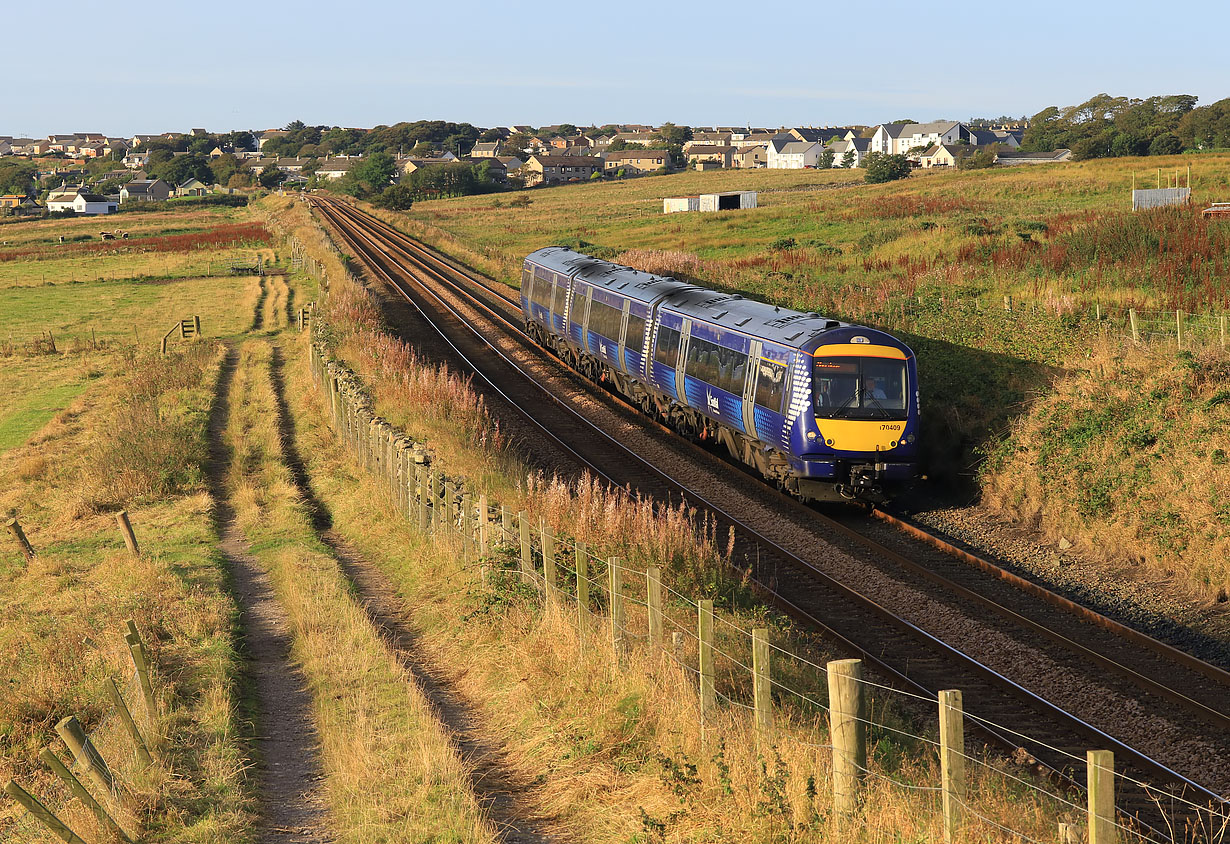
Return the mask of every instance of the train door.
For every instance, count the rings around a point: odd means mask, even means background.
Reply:
[[[681,404],[687,404],[684,376],[686,363],[690,341],[691,319],[685,317],[682,322],[679,351],[676,363],[675,381],[676,385],[676,394],[679,398]]]
[[[751,437],[761,439],[755,425],[754,402],[756,391],[757,379],[760,367],[757,365],[760,359],[762,348],[762,341],[753,339],[750,345],[748,354],[747,373],[742,392],[742,413],[744,429]]]
[[[631,303],[631,299],[624,299],[622,304],[621,319],[617,352],[618,368],[628,373],[627,361],[625,353],[626,349],[628,316]]]

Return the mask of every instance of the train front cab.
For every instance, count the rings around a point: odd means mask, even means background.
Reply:
[[[794,454],[800,459],[796,465],[795,491],[802,497],[819,500],[848,499],[886,501],[888,489],[911,481],[917,473],[918,400],[915,358],[908,348],[889,336],[865,329],[852,329],[841,332],[849,337],[824,336],[812,350],[801,350],[798,369],[808,368],[805,391],[809,403],[796,429]]]

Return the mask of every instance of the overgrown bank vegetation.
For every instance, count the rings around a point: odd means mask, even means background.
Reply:
[[[0,672],[9,683],[0,699],[0,782],[14,778],[46,801],[72,829],[90,840],[106,840],[97,820],[36,760],[42,747],[60,745],[53,728],[63,717],[76,714],[122,783],[123,808],[115,810],[124,827],[164,841],[203,842],[237,838],[251,825],[236,707],[239,660],[235,652],[235,609],[225,588],[225,574],[215,551],[209,499],[203,484],[207,418],[221,359],[220,345],[206,342],[168,358],[132,351],[106,389],[89,390],[27,442],[0,454],[0,511],[17,513],[38,554],[27,566],[9,542],[0,547],[0,616]],[[123,636],[127,619],[134,620],[150,651],[161,714],[155,729],[170,738],[159,764],[142,771],[103,689],[105,679],[114,678],[126,690],[133,669]],[[6,800],[0,812],[0,840],[51,840],[22,810]],[[143,547],[141,557],[130,556],[116,527],[115,511],[126,507]]]
[[[566,187],[536,193],[531,205],[513,209],[487,197],[420,203],[409,214],[378,213],[404,230],[515,287],[523,255],[556,242],[602,257],[788,306],[888,328],[918,352],[928,474],[942,486],[988,492],[984,499],[1014,515],[1040,514],[1053,540],[1060,535],[1122,562],[1128,538],[1119,525],[1125,518],[1148,549],[1131,551],[1205,597],[1215,598],[1227,580],[1215,541],[1144,541],[1151,527],[1127,511],[1167,487],[1166,511],[1180,514],[1171,532],[1207,537],[1222,527],[1209,510],[1209,492],[1188,486],[1155,486],[1162,477],[1185,471],[1186,452],[1129,444],[1123,458],[1131,464],[1147,456],[1156,470],[1124,476],[1119,465],[1071,453],[1044,468],[1000,459],[984,464],[984,454],[1014,451],[1028,430],[1080,442],[1082,425],[1073,419],[1033,416],[1047,396],[1071,396],[1088,377],[1090,350],[1126,340],[1126,309],[1170,309],[1170,341],[1132,363],[1134,352],[1100,352],[1097,378],[1122,386],[1175,356],[1174,309],[1208,316],[1200,359],[1220,360],[1216,319],[1230,304],[1223,279],[1230,268],[1230,222],[1200,216],[1206,202],[1230,196],[1230,155],[1210,154],[1184,159],[1123,159],[1054,166],[921,174],[884,186],[854,184],[841,172],[769,171],[690,173],[620,184]],[[1133,214],[1127,207],[1134,174],[1145,177],[1145,167],[1179,168],[1192,164],[1194,206]],[[661,197],[733,189],[759,189],[761,207],[747,212],[661,215]],[[1198,406],[1166,391],[1143,405],[1186,419],[1179,427],[1198,427]],[[1208,469],[1218,488],[1227,481],[1230,468],[1212,463]],[[1082,509],[1069,506],[1080,496],[1092,496]],[[1123,316],[1113,328],[1106,318],[1112,310]],[[1104,422],[1116,437],[1118,419]],[[1117,498],[1097,492],[1114,487]]]
[[[726,704],[701,729],[695,688],[688,672],[638,646],[618,665],[596,619],[593,632],[578,632],[570,614],[545,611],[533,590],[522,585],[511,548],[496,549],[485,582],[448,533],[426,537],[398,517],[378,483],[357,468],[324,422],[330,414],[305,372],[295,369],[289,392],[314,488],[333,516],[334,525],[394,582],[424,651],[480,715],[480,732],[506,749],[527,812],[563,841],[775,841],[936,840],[940,834],[935,802],[927,793],[900,787],[936,782],[936,762],[927,747],[891,731],[918,729],[887,697],[875,700],[872,743],[876,776],[868,778],[866,807],[855,822],[844,822],[832,814],[822,676],[788,658],[780,657],[777,680],[815,695],[811,705],[781,691],[777,741],[772,749],[758,749],[748,711]],[[600,555],[618,554],[632,568],[659,563],[669,587],[688,597],[713,597],[718,602],[723,651],[747,659],[735,627],[770,626],[774,643],[821,663],[825,648],[753,603],[743,584],[724,568],[725,538],[704,530],[687,508],[657,510],[589,483],[572,484],[532,475],[462,378],[443,368],[424,367],[409,348],[380,330],[380,315],[363,291],[338,274],[317,317],[332,350],[368,383],[376,412],[426,444],[436,470],[550,527],[565,544],[578,537]],[[989,769],[973,765],[979,809],[1008,826],[1046,836],[1054,826],[1055,808],[1024,786],[1014,786]],[[746,700],[748,680],[734,662],[721,660],[719,689],[736,700]],[[686,630],[695,626],[685,604],[671,600],[669,615]],[[284,214],[291,229],[302,211],[290,207]],[[992,827],[979,832],[995,841]]]

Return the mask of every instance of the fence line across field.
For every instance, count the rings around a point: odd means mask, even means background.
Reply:
[[[880,689],[935,704],[936,700],[862,679],[860,671],[849,672],[848,666],[858,660],[842,660],[822,666],[767,640],[766,631],[750,631],[714,613],[708,617],[749,640],[753,657],[751,665],[706,641],[661,609],[662,587],[698,613],[704,630],[705,604],[681,594],[649,573],[612,557],[602,558],[579,540],[555,536],[540,522],[536,527],[523,510],[513,518],[498,502],[476,513],[475,496],[449,478],[418,466],[412,474],[407,468],[407,438],[373,413],[360,381],[342,365],[332,361],[314,339],[310,346],[314,379],[329,395],[329,404],[340,437],[371,472],[384,476],[394,507],[410,521],[438,529],[445,528],[461,539],[464,558],[474,556],[480,536],[493,521],[493,513],[500,515],[495,524],[503,545],[515,553],[519,543],[521,573],[550,606],[571,594],[557,585],[561,572],[572,577],[580,597],[606,593],[612,643],[618,652],[628,638],[645,641],[667,653],[676,664],[680,662],[662,643],[661,624],[666,620],[695,642],[702,653],[701,669],[687,668],[697,675],[703,695],[712,675],[706,675],[703,653],[721,657],[753,679],[754,704],[750,705],[732,699],[720,689],[711,689],[714,698],[755,713],[758,733],[772,730],[771,699],[766,690],[775,686],[836,717],[832,695],[833,684],[840,684],[854,700],[860,700],[864,688]],[[830,680],[830,704],[824,705],[807,694],[771,678],[769,656],[773,651],[815,669]],[[942,729],[940,742],[879,723],[863,715],[862,703],[842,704],[842,722],[858,726],[844,731],[863,734],[870,725],[937,747],[950,758],[971,761],[997,774],[1021,781],[957,747],[946,747]],[[628,605],[647,610],[649,633],[633,630],[625,614]],[[627,594],[624,574],[645,579],[645,589],[657,589],[657,597]],[[607,578],[578,574],[580,560],[602,564]],[[1056,793],[1030,784],[1035,793],[1071,807],[1077,805]],[[1100,768],[1091,761],[1066,752],[1065,756],[1086,763],[1091,779]],[[1203,811],[1212,811],[1160,789],[1154,791]],[[983,718],[967,715],[974,722],[1000,729],[1009,729]],[[564,563],[570,545],[578,570]],[[1008,731],[1042,747],[1058,750],[1031,737]],[[581,633],[590,634],[573,621],[573,613],[563,614]],[[830,673],[834,664],[843,667],[841,676]],[[835,765],[845,764],[835,754]]]

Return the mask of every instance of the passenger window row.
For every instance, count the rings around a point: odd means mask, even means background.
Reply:
[[[719,388],[738,395],[742,393],[746,377],[748,359],[747,355],[692,336],[688,347],[686,373]]]

